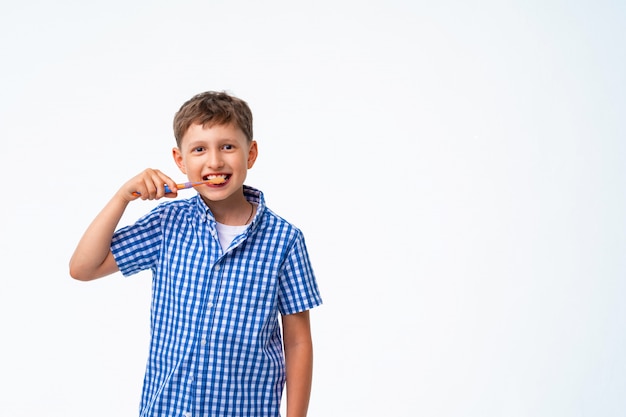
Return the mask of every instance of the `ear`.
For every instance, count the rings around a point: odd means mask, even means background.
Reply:
[[[179,148],[176,147],[172,149],[172,155],[174,159],[174,161],[179,168],[183,174],[187,175],[186,168],[182,154]]]
[[[258,154],[258,147],[257,142],[253,140],[250,145],[247,163],[248,170],[252,168],[257,158]]]

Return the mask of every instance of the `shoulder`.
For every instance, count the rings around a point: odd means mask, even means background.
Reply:
[[[175,218],[177,219],[188,218],[195,213],[203,214],[201,209],[195,200],[195,196],[189,199],[171,200],[162,202],[156,206],[148,213],[142,219],[153,219],[153,221],[160,221],[162,223],[167,221],[168,222]]]
[[[197,206],[195,197],[185,199],[177,199],[173,200],[165,201],[159,204],[155,209],[163,212],[173,212],[188,211]]]
[[[288,244],[288,246],[295,241],[303,239],[303,233],[296,225],[277,214],[269,208],[265,207],[260,228],[264,235],[275,241],[281,241]]]
[[[299,230],[297,226],[269,208],[265,206],[265,211],[264,216],[271,224],[276,226],[283,227],[295,230]]]
[[[205,204],[201,199],[199,195],[195,195],[195,196],[183,199],[177,199],[165,201],[159,204],[155,209],[165,213],[188,212],[199,212],[205,214],[207,209]]]

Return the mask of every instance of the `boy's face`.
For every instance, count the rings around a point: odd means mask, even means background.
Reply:
[[[256,141],[249,142],[243,132],[234,125],[215,125],[211,127],[204,127],[200,124],[192,124],[182,138],[181,147],[173,149],[173,157],[180,170],[185,174],[191,182],[207,181],[213,179],[214,184],[201,185],[195,187],[202,197],[211,201],[223,201],[232,196],[241,196],[240,192],[247,175],[247,170],[253,166],[258,153]]]

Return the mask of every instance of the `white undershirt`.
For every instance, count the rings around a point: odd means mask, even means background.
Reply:
[[[216,227],[221,247],[224,252],[228,248],[235,237],[244,232],[248,225],[240,225],[236,226],[232,225],[227,225],[216,222]]]

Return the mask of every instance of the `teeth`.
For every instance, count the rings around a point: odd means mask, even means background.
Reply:
[[[209,177],[208,175],[206,181],[212,184],[220,184],[226,182],[226,176],[224,175],[219,176],[215,175],[210,175]]]

